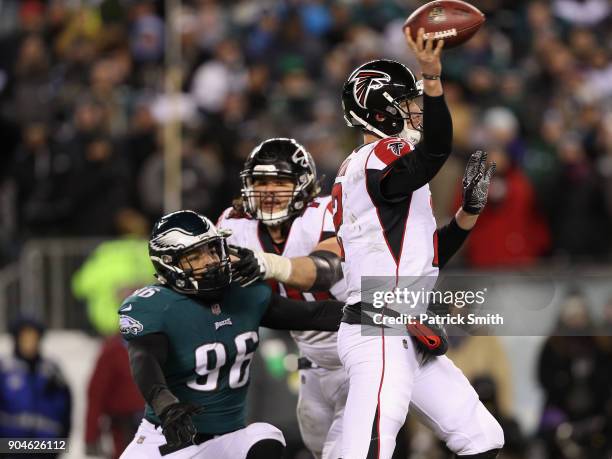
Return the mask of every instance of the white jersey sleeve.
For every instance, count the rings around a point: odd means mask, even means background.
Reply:
[[[217,228],[231,230],[232,234],[227,239],[228,244],[249,248],[253,250],[259,250],[252,247],[257,237],[256,229],[257,227],[257,221],[246,216],[239,214],[231,207],[222,212],[216,224]]]

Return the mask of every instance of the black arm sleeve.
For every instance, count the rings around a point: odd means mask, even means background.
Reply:
[[[325,250],[318,250],[313,252],[309,255],[316,267],[316,278],[312,286],[308,291],[324,291],[328,290],[337,282],[343,278],[343,274],[340,257],[335,253]]]
[[[161,367],[166,362],[168,351],[168,340],[165,334],[159,333],[153,333],[136,338],[130,341],[128,345],[128,350],[132,375],[144,399],[153,409],[158,416],[168,406],[178,402],[178,400],[169,390]]]
[[[272,293],[268,308],[260,323],[262,326],[274,329],[289,330],[308,330],[337,331],[342,317],[342,309],[344,304],[336,300],[313,301],[292,300],[285,298],[278,294]]]
[[[399,200],[406,197],[430,181],[437,173],[450,155],[452,148],[452,139],[453,133],[451,117],[443,95],[435,97],[424,95],[423,120],[423,139],[416,147],[414,151],[400,158],[381,171],[380,178],[380,190],[382,197],[388,200]]]
[[[444,267],[450,259],[459,249],[471,231],[460,228],[454,217],[449,224],[437,230],[438,234],[438,265],[441,270]]]

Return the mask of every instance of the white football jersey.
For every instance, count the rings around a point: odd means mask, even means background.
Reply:
[[[231,230],[232,234],[228,239],[229,244],[240,246],[256,251],[265,251],[291,258],[309,255],[316,247],[321,240],[335,233],[331,211],[331,197],[316,197],[308,206],[301,216],[294,218],[282,251],[269,244],[269,237],[264,225],[260,225],[257,220],[247,217],[234,217],[232,208],[225,209],[219,219],[216,227]],[[291,335],[295,340],[302,354],[318,365],[327,368],[335,368],[341,366],[336,350],[337,333],[333,332],[309,331],[292,331]],[[301,292],[275,281],[269,282],[274,291],[288,298],[312,301],[334,298],[344,302],[346,298],[346,283],[342,280],[333,285],[329,292]]]
[[[387,276],[380,280],[381,289],[397,283],[400,276],[419,277],[419,286],[425,285],[432,287],[438,274],[436,224],[431,204],[431,196],[428,184],[414,191],[409,197],[393,201],[382,198],[377,187],[382,174],[378,174],[377,180],[372,180],[372,176],[414,149],[411,144],[401,138],[387,138],[358,147],[341,165],[332,191],[334,224],[344,255],[343,271],[347,289],[347,305],[361,302],[362,276]]]

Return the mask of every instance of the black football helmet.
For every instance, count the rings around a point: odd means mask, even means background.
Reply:
[[[163,216],[154,226],[149,243],[149,256],[155,268],[157,279],[162,283],[181,293],[205,297],[211,294],[218,293],[230,284],[231,280],[230,261],[226,239],[231,233],[226,230],[218,230],[209,219],[195,212],[188,210],[182,210]]]
[[[277,225],[298,214],[304,210],[309,202],[317,196],[320,191],[315,164],[312,157],[300,143],[290,138],[273,138],[263,142],[253,149],[247,159],[240,175],[242,183],[241,192],[245,213],[267,225]],[[253,186],[256,179],[271,177],[287,178],[293,181],[294,187],[292,191],[282,192],[267,192],[255,191]],[[284,209],[276,211],[264,211],[264,200],[278,198],[288,198],[288,204]]]
[[[350,127],[357,127],[383,138],[394,136],[404,138],[414,143],[418,143],[422,130],[421,121],[422,111],[410,112],[401,102],[408,101],[413,101],[421,107],[420,101],[415,101],[424,94],[422,81],[417,81],[411,70],[401,63],[390,60],[381,59],[366,63],[354,70],[345,83],[342,94],[342,102],[345,120]]]

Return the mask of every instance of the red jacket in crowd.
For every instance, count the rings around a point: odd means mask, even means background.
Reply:
[[[113,436],[114,448],[113,457],[118,457],[129,443],[135,433],[138,420],[143,417],[144,401],[132,378],[126,345],[120,335],[116,335],[107,339],[102,348],[88,387],[88,405],[87,409],[85,441],[88,446],[97,444],[104,429],[104,424],[108,425]]]
[[[510,167],[503,176],[494,176],[491,182],[488,202],[466,242],[465,258],[470,266],[480,268],[511,267],[520,267],[532,264],[550,248],[550,233],[544,218],[538,209],[534,190],[527,178],[518,168]],[[461,204],[461,192],[456,201],[456,208]]]

